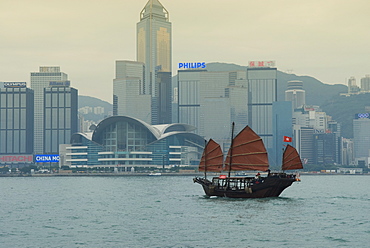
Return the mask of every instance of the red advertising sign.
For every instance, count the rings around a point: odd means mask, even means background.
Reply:
[[[249,63],[249,67],[275,67],[275,61],[250,61]]]
[[[33,162],[33,155],[0,155],[0,162]]]

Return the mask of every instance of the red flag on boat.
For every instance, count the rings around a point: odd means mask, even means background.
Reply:
[[[284,136],[283,139],[284,142],[292,142],[292,137]]]

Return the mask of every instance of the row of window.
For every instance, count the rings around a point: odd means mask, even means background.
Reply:
[[[26,111],[25,107],[20,109],[0,109],[0,129],[26,129],[26,122],[27,118],[26,115]]]
[[[0,97],[0,108],[22,108],[26,107],[27,100],[25,92],[20,94],[21,93],[15,93],[11,92],[7,91],[9,92],[1,92]]]
[[[45,107],[71,107],[71,96],[70,92],[66,92],[65,89],[63,87],[64,90],[60,92],[59,91],[53,92],[46,92],[45,97]],[[55,89],[60,89],[58,88],[57,88]]]
[[[32,147],[32,144],[27,144],[26,134],[26,130],[0,130],[0,153],[11,154],[24,153],[28,152],[26,150],[27,146],[31,145]]]

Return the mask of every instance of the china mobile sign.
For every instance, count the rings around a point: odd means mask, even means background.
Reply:
[[[0,155],[0,162],[11,162],[16,163],[29,162],[33,162],[33,155]]]
[[[49,154],[45,155],[35,155],[35,162],[38,163],[53,162],[57,162],[55,163],[59,162],[59,155],[57,154]]]

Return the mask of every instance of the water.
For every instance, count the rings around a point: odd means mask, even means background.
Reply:
[[[0,247],[369,247],[370,237],[370,176],[301,176],[302,182],[294,184],[283,192],[282,197],[266,199],[241,199],[205,198],[201,186],[192,182],[192,177],[72,177],[0,178]]]

